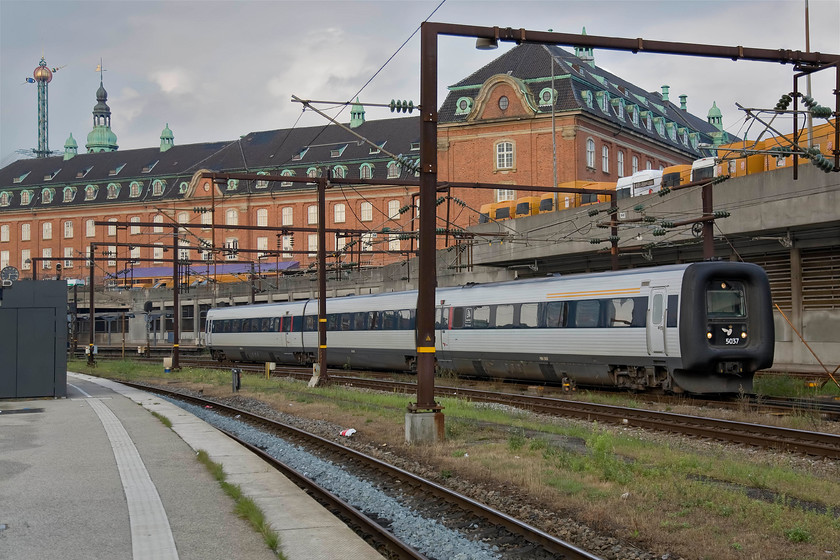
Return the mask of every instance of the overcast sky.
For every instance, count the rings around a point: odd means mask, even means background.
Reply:
[[[448,0],[432,15],[441,1],[320,1],[264,0],[216,1],[0,1],[0,166],[19,158],[17,150],[37,148],[37,96],[35,84],[26,83],[43,55],[50,67],[60,67],[49,86],[49,148],[60,151],[71,131],[83,153],[100,77],[95,68],[102,58],[112,126],[121,150],[157,146],[161,131],[168,122],[177,144],[230,140],[254,131],[323,124],[324,119],[291,101],[292,94],[305,99],[346,101],[356,94],[391,56],[396,55],[359,95],[363,102],[386,103],[395,98],[419,101],[419,33],[395,55],[424,19],[440,22],[578,33],[584,28],[591,35],[779,49],[805,50],[805,0],[763,1],[737,0],[588,0],[584,1]],[[734,105],[771,108],[782,94],[792,90],[792,67],[778,64],[611,52],[595,49],[596,64],[649,91],[659,91],[662,84],[671,85],[671,100],[687,94],[689,111],[704,118],[713,102],[723,111],[725,129],[744,137],[744,115]],[[506,44],[494,51],[475,51],[474,40],[459,38],[440,39],[439,104],[447,88],[512,47]],[[840,1],[810,0],[810,50],[840,54]],[[825,70],[813,78],[813,97],[822,104],[832,106],[833,71]],[[387,109],[367,108],[367,120],[393,117]],[[349,121],[349,110],[338,119]]]

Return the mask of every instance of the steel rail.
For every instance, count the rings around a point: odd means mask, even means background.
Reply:
[[[484,519],[491,524],[504,528],[529,542],[540,546],[566,560],[601,560],[601,558],[490,507],[419,476],[357,451],[292,426],[210,399],[201,398],[145,384],[122,382],[127,385],[146,391],[160,393],[203,406],[210,404],[217,410],[223,410],[226,414],[235,415],[252,423],[264,426],[275,432],[279,432],[304,441],[310,446],[317,446],[350,458],[407,484],[420,487],[428,494],[433,495],[459,507]]]

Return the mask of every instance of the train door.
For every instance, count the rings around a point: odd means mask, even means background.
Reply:
[[[667,289],[664,287],[653,287],[650,292],[649,303],[647,327],[647,339],[648,351],[650,355],[665,355],[665,337],[667,297]]]
[[[435,317],[436,343],[438,355],[438,360],[445,360],[449,359],[448,349],[449,351],[449,320],[451,307],[447,305],[437,308]]]

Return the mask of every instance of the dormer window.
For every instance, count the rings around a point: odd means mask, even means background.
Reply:
[[[294,171],[292,170],[287,170],[289,169],[281,171],[281,176],[288,176],[290,177],[295,175]],[[293,182],[288,181],[284,181],[282,182],[281,183],[281,187],[289,187],[293,185]]]
[[[21,182],[29,175],[31,171],[28,171],[13,179],[13,183],[17,184]]]
[[[238,189],[239,184],[239,180],[237,179],[228,179],[227,181],[227,185],[226,190],[229,191],[234,191]]]
[[[539,95],[539,104],[542,106],[551,106],[556,98],[556,92],[550,88],[543,88]]]
[[[144,173],[150,173],[152,170],[157,164],[159,160],[154,160],[156,161],[151,162],[142,168],[141,172]]]
[[[179,194],[183,194],[186,193],[189,186],[189,182],[183,181],[179,184]]]
[[[125,163],[119,165],[115,168],[109,171],[109,176],[114,176],[118,175],[123,168],[124,168],[126,164]]]
[[[347,174],[347,167],[342,165],[338,165],[333,168],[332,173],[333,178],[345,178]]]
[[[48,204],[52,202],[54,197],[54,189],[50,188],[44,188],[41,192],[41,198],[42,204]]]
[[[602,112],[607,113],[608,111],[609,100],[609,96],[608,92],[604,91],[596,92],[596,95],[598,98],[600,108]]]
[[[624,111],[624,100],[621,98],[615,98],[611,100],[611,104],[612,104],[617,117],[621,120],[625,120]]]
[[[346,148],[347,148],[347,144],[343,144],[345,145],[341,146],[331,149],[330,153],[330,157],[335,158],[341,157],[341,156]]]
[[[63,191],[63,202],[71,202],[74,200],[76,193],[76,187],[65,187]]]
[[[381,149],[383,148],[386,143],[387,142],[382,142],[377,144],[377,147],[370,147],[369,154],[377,154],[381,153]]]
[[[659,135],[664,137],[665,133],[664,126],[664,119],[661,117],[655,117],[654,119],[654,123],[656,130],[656,131]]]
[[[89,166],[81,170],[76,173],[76,178],[84,178],[91,170],[93,166]]]
[[[88,201],[93,200],[96,198],[98,191],[98,187],[91,185],[87,185],[85,188],[85,200]]]
[[[9,192],[5,191],[1,192],[0,193],[0,206],[9,206],[11,202],[12,196]]]
[[[60,168],[45,175],[43,180],[48,181],[52,180],[60,171],[62,169]]]
[[[259,179],[256,183],[255,187],[258,188],[267,188],[268,186],[268,181],[260,180]],[[261,171],[256,173],[259,175],[268,175],[268,172],[264,171]]]
[[[292,156],[292,160],[294,161],[298,161],[302,159],[308,150],[309,149],[308,147],[304,147],[297,153]]]
[[[28,205],[31,201],[32,196],[33,192],[29,190],[24,190],[20,192],[20,204],[23,205]]]
[[[387,170],[388,170],[387,177],[388,179],[392,179],[399,178],[400,174],[400,171],[398,163],[394,161],[388,163]]]
[[[456,106],[455,115],[464,115],[468,114],[472,110],[473,104],[473,99],[469,97],[460,97],[456,102]]]
[[[639,109],[637,105],[630,105],[627,110],[631,117],[631,121],[634,126],[639,126]]]
[[[136,181],[130,182],[130,189],[129,196],[133,198],[141,196],[142,190],[142,184]]]
[[[154,181],[152,185],[153,195],[158,196],[162,195],[164,190],[164,182],[159,179]]]
[[[109,183],[107,187],[107,199],[115,199],[118,197],[120,189],[120,185],[116,183]]]
[[[372,179],[373,175],[373,167],[370,163],[365,163],[360,166],[360,179]]]
[[[420,147],[420,142],[418,141],[416,142],[412,142],[410,145],[410,150],[413,151],[419,151]]]
[[[588,90],[585,90],[581,91],[581,96],[584,101],[589,108],[592,108],[593,104],[593,99],[592,92]]]

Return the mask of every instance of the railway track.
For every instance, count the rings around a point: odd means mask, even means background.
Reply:
[[[490,507],[404,470],[334,442],[275,420],[215,401],[143,384],[125,383],[140,389],[157,393],[204,408],[211,407],[217,412],[249,424],[299,446],[359,478],[365,479],[428,519],[433,519],[462,534],[469,540],[482,543],[505,559],[527,558],[537,560],[561,559],[576,560],[599,560],[599,557]],[[437,558],[418,552],[418,543],[406,542],[389,531],[387,527],[392,521],[375,515],[366,514],[296,469],[228,430],[229,435],[256,453],[285,474],[348,522],[392,558],[409,559]]]

